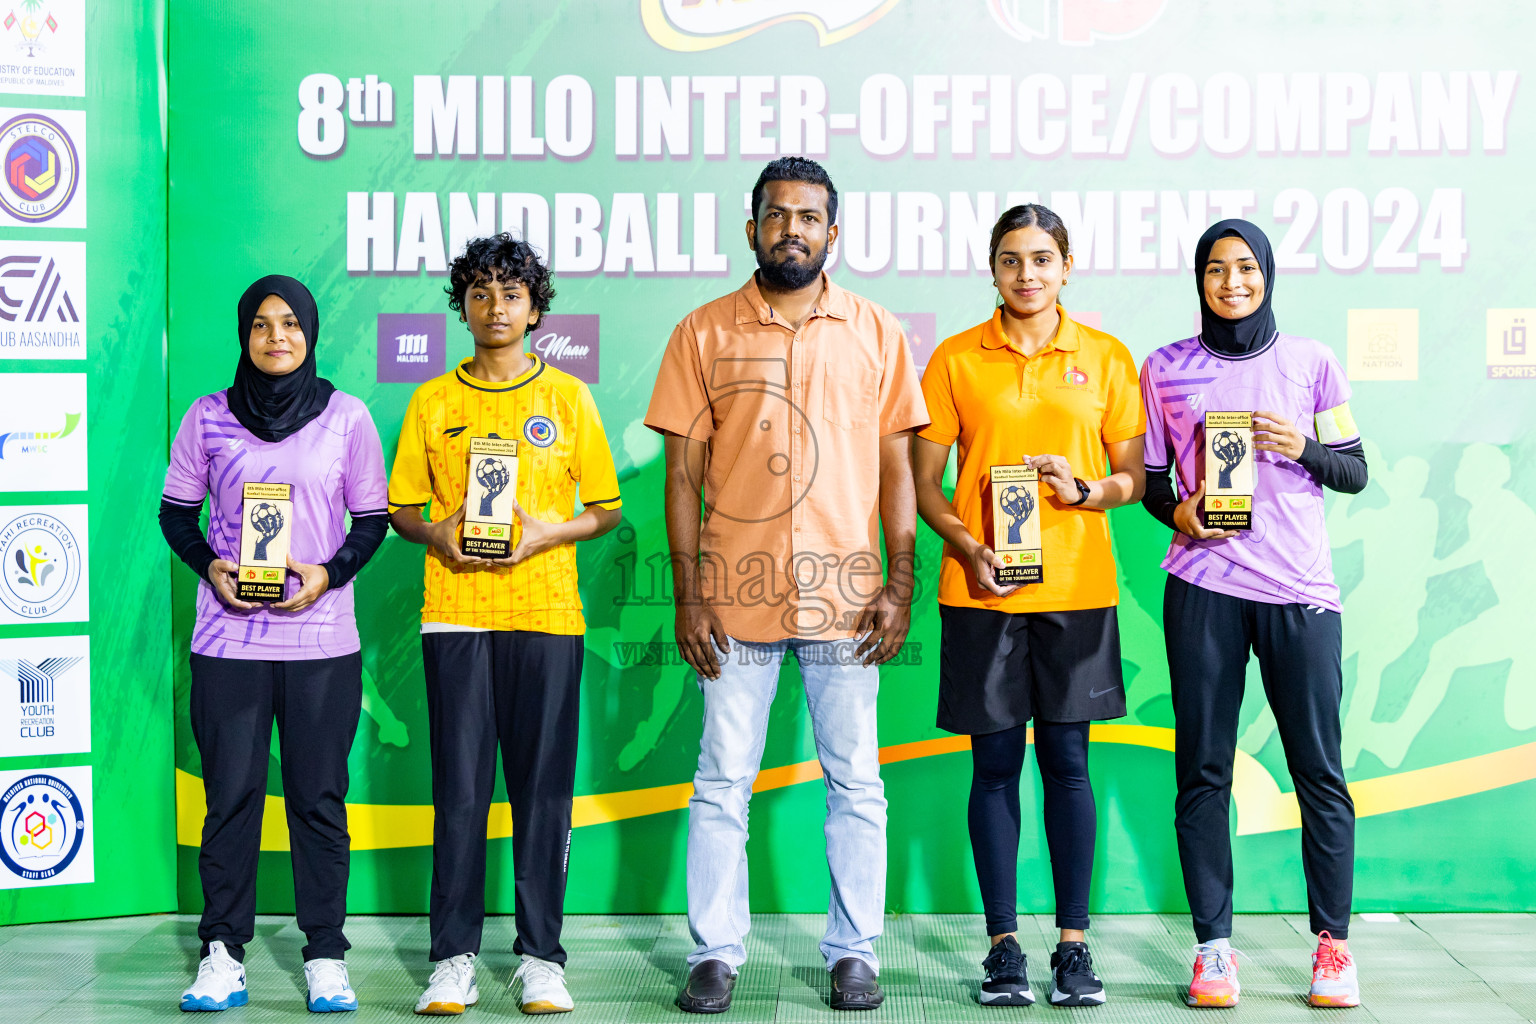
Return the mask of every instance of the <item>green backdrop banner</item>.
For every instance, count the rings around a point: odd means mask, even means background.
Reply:
[[[175,907],[174,811],[168,560],[155,518],[167,450],[165,364],[166,208],[165,5],[86,3],[82,0],[20,0],[0,10],[0,152],[7,172],[0,186],[0,924],[163,911]]]
[[[749,277],[744,198],[764,161],[803,152],[825,162],[844,196],[833,277],[902,317],[918,357],[992,311],[985,235],[1001,208],[1036,197],[1068,219],[1078,262],[1063,299],[1076,316],[1121,337],[1137,357],[1193,332],[1192,243],[1210,220],[1247,215],[1271,233],[1282,272],[1274,306],[1284,331],[1323,339],[1348,369],[1374,478],[1364,494],[1329,504],[1336,568],[1346,599],[1346,761],[1359,809],[1359,909],[1528,908],[1536,765],[1536,662],[1518,637],[1536,609],[1529,555],[1536,494],[1530,275],[1523,272],[1532,208],[1520,186],[1536,129],[1522,85],[1532,18],[1515,4],[1481,12],[1476,26],[1427,5],[1306,2],[1246,9],[1240,25],[1188,0],[640,0],[540,5],[469,0],[452,4],[338,3],[288,11],[183,3],[170,8],[170,415],[231,380],[235,299],[252,278],[280,271],[310,283],[325,319],[321,370],[372,408],[389,456],[412,387],[470,353],[470,337],[444,312],[445,265],[467,237],[509,226],[551,254],[559,297],[531,343],[551,362],[589,379],[614,445],[626,504],[622,528],[579,549],[589,626],[569,910],[682,910],[685,807],[702,713],[697,687],[671,651],[659,440],[640,423],[667,334],[689,310]],[[356,584],[366,670],[365,722],[352,756],[353,911],[423,911],[430,874],[430,781],[418,633],[422,551],[392,537]],[[1172,830],[1171,712],[1160,624],[1166,530],[1132,507],[1112,513],[1131,716],[1094,731],[1093,773],[1101,811],[1094,908],[1111,912],[1183,908]],[[908,655],[882,673],[881,736],[887,748],[892,910],[949,911],[979,908],[963,817],[970,759],[935,726],[938,542],[921,534],[922,588]],[[750,843],[755,908],[815,912],[828,897],[819,844],[824,802],[799,681],[787,670],[774,711]],[[1239,910],[1304,907],[1296,802],[1255,671],[1243,715],[1236,816]],[[180,905],[194,908],[201,769],[183,714],[176,731]],[[271,772],[262,908],[291,906],[277,770]],[[176,565],[172,598],[178,707],[183,704],[194,581]],[[1043,836],[1026,829],[1023,899],[1036,910],[1051,902]],[[493,840],[490,907],[512,909],[510,849]],[[136,481],[124,491],[143,520],[152,486]],[[504,806],[492,816],[493,835],[509,833]],[[134,434],[161,430],[159,409]]]

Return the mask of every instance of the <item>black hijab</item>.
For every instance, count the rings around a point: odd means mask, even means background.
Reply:
[[[314,298],[304,285],[290,276],[270,275],[255,282],[243,294],[238,305],[240,354],[234,381],[227,393],[230,410],[243,427],[264,441],[277,442],[300,430],[324,411],[335,389],[331,382],[316,375],[316,345],[318,334],[318,313]],[[306,340],[306,353],[301,364],[287,375],[273,376],[256,367],[249,356],[249,338],[252,323],[262,302],[271,294],[283,299],[296,316]]]
[[[1207,347],[1225,355],[1240,355],[1262,349],[1276,334],[1276,325],[1271,306],[1275,281],[1275,262],[1270,244],[1264,233],[1255,225],[1243,219],[1225,219],[1211,226],[1200,238],[1195,251],[1195,267],[1197,290],[1201,304],[1202,340]],[[1223,237],[1238,237],[1245,241],[1255,256],[1264,278],[1265,290],[1259,307],[1247,316],[1236,320],[1224,318],[1210,308],[1206,302],[1203,283],[1207,262],[1214,244]]]

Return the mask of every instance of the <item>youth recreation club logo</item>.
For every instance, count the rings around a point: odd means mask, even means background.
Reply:
[[[60,517],[41,511],[32,511],[13,517],[0,531],[0,565],[4,574],[0,581],[0,603],[20,621],[35,621],[53,617],[69,605],[81,581],[83,566],[83,552],[75,533]]]
[[[693,52],[720,47],[745,38],[772,26],[792,22],[802,22],[814,27],[820,46],[831,45],[864,30],[896,6],[901,0],[734,0],[724,3],[714,0],[640,0],[642,22],[651,40],[673,51]]]
[[[0,887],[14,887],[15,882],[44,882],[54,878],[70,867],[86,845],[86,812],[80,796],[65,780],[47,772],[36,772],[17,779],[0,794],[0,862],[14,878],[0,878]]]
[[[0,127],[0,152],[4,159],[5,181],[0,190],[0,207],[15,220],[24,224],[42,224],[55,218],[67,208],[75,195],[79,179],[80,162],[75,142],[59,121],[37,112],[23,112],[11,117]]]

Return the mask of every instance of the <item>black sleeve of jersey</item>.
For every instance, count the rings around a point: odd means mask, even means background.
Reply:
[[[1368,470],[1363,446],[1358,442],[1347,448],[1339,449],[1331,448],[1310,437],[1305,439],[1305,448],[1297,462],[1304,468],[1323,486],[1341,493],[1356,494],[1362,491],[1368,483]]]
[[[329,576],[329,589],[336,589],[351,581],[373,556],[387,535],[390,517],[384,511],[352,516],[351,525],[343,544],[331,559],[323,564]]]
[[[199,527],[201,501],[196,505],[188,505],[163,497],[158,516],[163,535],[172,550],[200,579],[206,579],[209,566],[218,557]]]
[[[1146,471],[1144,495],[1142,499],[1142,505],[1154,518],[1171,529],[1177,531],[1174,520],[1174,511],[1178,504],[1171,478],[1171,466],[1158,469],[1149,467]]]

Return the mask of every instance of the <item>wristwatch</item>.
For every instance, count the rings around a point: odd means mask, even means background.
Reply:
[[[1067,504],[1074,507],[1083,505],[1088,500],[1090,493],[1088,486],[1081,478],[1074,477],[1073,480],[1079,489],[1080,495],[1078,499]]]

